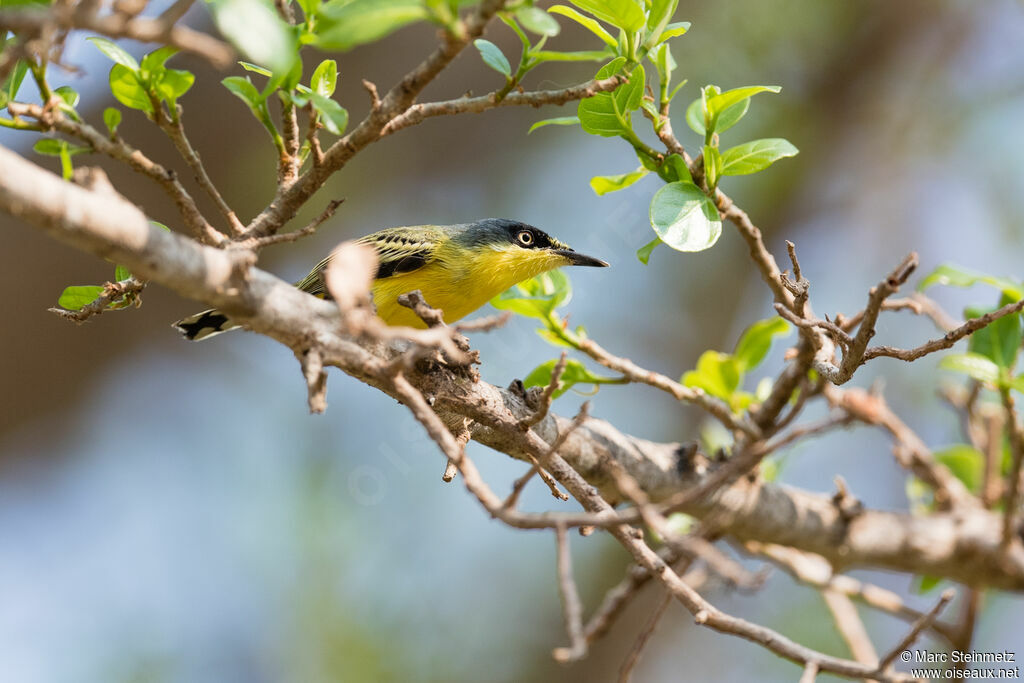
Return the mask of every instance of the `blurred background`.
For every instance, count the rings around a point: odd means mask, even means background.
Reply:
[[[137,681],[608,681],[615,673],[661,593],[650,586],[584,662],[565,668],[551,662],[550,648],[564,644],[551,534],[512,531],[489,519],[458,482],[442,484],[443,460],[405,410],[375,390],[332,372],[326,415],[309,416],[301,374],[290,351],[265,338],[238,332],[196,346],[183,342],[168,324],[202,306],[152,285],[141,309],[104,315],[78,327],[46,312],[66,285],[103,283],[114,269],[3,218],[0,288],[8,293],[0,354],[0,651],[6,680],[20,682]],[[910,250],[919,250],[923,273],[944,261],[1021,278],[1024,196],[1019,190],[1024,156],[1024,12],[1019,2],[747,0],[717,3],[682,1],[675,19],[694,23],[674,49],[687,103],[703,85],[781,84],[781,95],[755,97],[748,117],[724,136],[723,147],[759,137],[786,137],[802,151],[756,177],[730,178],[722,185],[762,229],[777,258],[795,241],[817,312],[855,311],[869,288]],[[652,238],[646,207],[659,182],[649,177],[625,191],[598,198],[587,185],[591,175],[630,172],[637,163],[627,144],[562,127],[525,132],[535,120],[574,113],[572,108],[521,109],[429,120],[368,148],[322,189],[293,227],[318,214],[330,197],[347,199],[335,218],[310,239],[264,251],[260,266],[294,280],[339,242],[387,226],[514,216],[613,263],[608,270],[575,270],[571,317],[611,351],[677,377],[707,348],[730,350],[744,326],[772,314],[768,296],[730,225],[710,252],[683,255],[661,247],[644,267],[633,252]],[[247,221],[273,196],[275,156],[266,134],[202,63],[178,56],[175,65],[197,72],[197,85],[183,100],[187,130],[229,203]],[[749,643],[695,627],[681,606],[672,605],[634,673],[636,681],[794,681],[799,669]],[[862,429],[830,436],[786,453],[780,479],[795,486],[830,493],[836,473],[871,507],[906,510],[905,480],[882,435]],[[835,655],[849,656],[818,594],[775,573],[760,594],[744,595],[711,588],[714,604]],[[936,398],[935,358],[908,365],[881,359],[858,375],[857,385],[884,376],[887,397],[933,447],[962,440],[952,414]],[[388,87],[435,44],[432,28],[416,26],[339,58],[339,99],[357,121],[367,105],[360,78]],[[646,387],[608,387],[592,398],[594,414],[650,440],[692,440],[702,416]],[[500,331],[475,337],[485,379],[502,386],[556,355],[523,318]],[[628,564],[620,546],[598,534],[572,540],[577,577],[588,614]],[[992,594],[977,629],[978,650],[1019,649],[1024,628],[1020,596]],[[99,126],[109,62],[79,39],[65,55],[84,72],[53,77],[83,92],[82,113]],[[424,94],[429,100],[485,92],[500,85],[471,48]],[[98,159],[75,158],[106,167],[116,186],[162,223],[177,225],[172,205],[146,180]],[[170,144],[132,110],[120,128],[125,138],[190,178]],[[908,346],[934,333],[926,322],[895,314],[883,317],[877,341]],[[525,466],[474,444],[470,451],[499,495]],[[595,66],[539,67],[527,87],[561,87],[590,78]],[[889,617],[861,610],[877,649],[886,650],[906,629]],[[854,571],[925,606],[936,596],[915,594],[906,575]],[[969,302],[995,304],[994,291],[935,291],[953,313]],[[587,49],[589,35],[563,21],[552,49]],[[523,507],[569,509],[534,482]],[[0,142],[32,157],[33,135],[2,132]],[[511,53],[519,43],[497,21],[486,36]],[[677,107],[674,128],[690,150],[698,144]],[[572,415],[584,397],[569,393],[555,407]],[[775,374],[783,345],[778,343],[761,374]],[[203,8],[194,8],[189,21],[205,26]],[[306,55],[307,77],[321,55]]]

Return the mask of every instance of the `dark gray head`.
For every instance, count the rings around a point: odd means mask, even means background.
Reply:
[[[569,246],[535,227],[516,220],[500,218],[486,218],[464,226],[456,238],[467,247],[493,246],[500,247],[511,246],[534,250],[541,250],[561,256],[566,260],[566,265],[576,265],[602,267],[609,266],[605,261],[577,253]]]

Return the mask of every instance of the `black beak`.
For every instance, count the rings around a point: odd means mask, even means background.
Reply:
[[[580,254],[570,249],[558,249],[553,252],[564,257],[570,261],[570,265],[597,267],[609,267],[608,263],[602,260],[592,257]]]

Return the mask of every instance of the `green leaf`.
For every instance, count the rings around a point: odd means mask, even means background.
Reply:
[[[726,109],[757,94],[765,92],[777,93],[781,91],[781,86],[749,86],[734,89],[707,97],[707,109],[712,121],[716,121]],[[721,132],[718,127],[714,126],[715,132]]]
[[[310,86],[313,92],[326,97],[331,97],[335,91],[336,87],[338,73],[337,68],[337,64],[335,60],[323,60],[314,71],[310,82]]]
[[[921,575],[917,577],[917,584],[913,589],[919,594],[925,594],[934,590],[942,581],[942,577],[927,575]]]
[[[665,158],[664,162],[658,169],[659,176],[663,178],[668,183],[680,181],[688,182],[692,183],[692,177],[685,161],[679,154],[672,154]]]
[[[650,205],[650,218],[652,226],[660,238],[670,247],[679,251],[690,252],[700,251],[710,248],[719,238],[722,228],[721,220],[717,209],[714,204],[697,186],[690,182],[677,182],[664,185],[654,196]]]
[[[182,70],[172,69],[168,69],[163,72],[159,81],[156,86],[156,90],[159,96],[168,102],[173,106],[177,99],[186,93],[193,86],[196,77],[190,72]]]
[[[954,264],[944,264],[937,267],[918,284],[918,291],[923,291],[934,285],[945,285],[964,288],[980,283],[987,284],[1001,290],[1004,295],[1015,301],[1024,298],[1024,284],[1007,277],[992,276],[965,268]]]
[[[567,276],[559,269],[542,274],[518,284],[491,300],[491,305],[501,310],[509,310],[521,315],[546,321],[556,308],[569,302],[572,295],[571,285]]]
[[[248,104],[250,108],[255,111],[260,107],[262,100],[260,92],[250,80],[248,77],[232,76],[222,80],[222,84],[232,93]]]
[[[167,232],[171,232],[169,227],[161,223],[156,221],[150,220],[149,222],[152,226],[163,230]]]
[[[91,152],[93,150],[89,147],[72,145],[62,140],[45,138],[39,140],[34,144],[33,149],[37,153],[48,156],[60,156],[65,153],[72,155]]]
[[[273,72],[268,69],[252,63],[244,61],[237,62],[246,70],[269,78],[273,76]]]
[[[720,114],[716,127],[716,132],[721,133],[738,123],[748,111],[751,99],[747,98],[729,107]],[[696,98],[688,107],[686,111],[686,120],[689,127],[700,136],[705,136],[703,98]]]
[[[590,185],[597,195],[602,196],[609,193],[621,190],[633,184],[648,174],[650,172],[645,168],[642,167],[629,173],[611,176],[596,176],[590,179]]]
[[[645,17],[642,5],[633,0],[569,0],[573,5],[599,19],[629,32],[637,32],[645,25]]]
[[[988,358],[1001,368],[1008,368],[1012,367],[1016,359],[1022,341],[1021,318],[1019,313],[1005,316],[974,332],[968,339],[968,351],[979,354]],[[997,309],[993,308],[983,308],[969,307],[964,312],[965,318],[976,318]],[[1011,303],[1004,294],[1001,304]]]
[[[528,134],[539,128],[551,125],[563,126],[578,125],[580,122],[579,118],[575,116],[570,116],[568,117],[559,117],[542,120],[533,124],[528,131]]]
[[[611,383],[619,383],[618,379],[598,375],[590,371],[579,361],[571,359],[567,362],[557,388],[552,395],[556,399],[565,393],[576,384],[592,384],[597,385]],[[528,374],[523,383],[526,388],[535,387],[546,387],[550,382],[558,360],[551,360],[540,365]]]
[[[475,39],[474,45],[480,53],[483,60],[489,67],[509,78],[511,75],[511,67],[508,60],[502,52],[496,45],[489,41],[484,39]]]
[[[97,37],[91,37],[86,40],[92,43],[105,55],[117,64],[121,65],[132,71],[138,71],[140,66],[137,60],[125,50],[115,43],[105,38]]]
[[[571,51],[567,52],[549,51],[532,51],[530,54],[531,59],[537,64],[550,61],[572,62],[591,61],[601,61],[608,58],[612,54],[607,50],[602,51]]]
[[[104,290],[102,286],[91,285],[93,286],[70,286],[65,288],[58,300],[58,305],[67,310],[79,310],[94,301],[101,295]]]
[[[66,107],[73,111],[80,99],[79,95],[72,87],[64,85],[57,88],[54,91],[61,99]]]
[[[704,145],[703,150],[703,163],[707,184],[713,190],[717,185],[721,175],[722,159],[718,148],[711,145]]]
[[[636,251],[636,254],[639,261],[645,265],[649,263],[650,257],[654,249],[663,243],[660,238],[656,238]]]
[[[621,85],[613,92],[602,92],[581,101],[578,106],[578,115],[583,129],[589,133],[606,137],[632,134],[630,118],[631,112],[639,108],[645,85],[645,73],[642,66],[637,65],[630,77],[629,81]],[[602,72],[611,67],[622,58],[618,58],[608,65],[598,74],[597,78],[603,78],[611,75],[601,76]]]
[[[647,33],[647,37],[644,44],[649,48],[660,42],[662,32],[664,31],[677,8],[679,0],[653,0],[649,5],[649,10],[646,22]]]
[[[311,96],[313,104],[317,111],[321,114],[323,123],[327,130],[335,135],[340,136],[344,134],[348,124],[348,113],[340,104],[333,100],[314,92]]]
[[[131,278],[132,274],[128,268],[122,265],[118,264],[115,269],[115,282],[120,282]]]
[[[24,60],[18,60],[15,65],[10,74],[0,87],[0,109],[5,108],[9,103],[15,99],[25,76],[28,70],[28,63]]]
[[[740,338],[733,354],[741,372],[746,373],[755,368],[763,361],[769,350],[774,336],[789,334],[790,325],[783,318],[776,317],[756,322],[746,329]]]
[[[1021,393],[1024,393],[1024,373],[1013,378],[1010,384],[1013,389]]]
[[[177,48],[167,46],[158,49],[144,56],[141,62],[139,71],[142,81],[146,83],[154,84],[159,81],[161,75],[165,69],[165,64],[168,59],[179,51]]]
[[[686,372],[681,380],[684,385],[701,389],[709,394],[729,401],[739,387],[742,375],[738,364],[731,355],[712,350],[708,350],[703,353],[698,360],[696,369]]]
[[[997,384],[999,377],[999,367],[990,359],[977,353],[968,352],[961,354],[950,354],[941,359],[938,367],[965,374],[982,382]]]
[[[663,43],[675,37],[681,36],[687,32],[691,26],[691,22],[675,22],[667,25],[665,29],[661,34],[658,42]]]
[[[527,30],[539,35],[551,37],[558,35],[560,31],[560,27],[557,21],[549,14],[540,8],[532,6],[524,6],[515,11],[515,16]]]
[[[410,23],[429,18],[429,12],[421,0],[332,0],[321,6],[318,16],[320,23],[316,44],[323,49],[344,51],[380,39]]]
[[[121,111],[113,107],[109,107],[104,110],[103,116],[103,120],[112,137],[115,135],[118,127],[122,119]]]
[[[570,7],[563,5],[556,5],[549,8],[548,12],[565,16],[575,21],[589,30],[601,39],[608,46],[613,49],[617,49],[618,43],[614,37],[609,33],[595,20],[582,14]]]
[[[295,32],[281,18],[271,3],[260,0],[213,0],[209,5],[213,13],[215,23],[222,35],[238,49],[240,53],[253,62],[267,66],[276,76],[290,73],[298,54],[298,44]]]
[[[933,452],[935,460],[944,465],[973,493],[978,493],[981,489],[985,459],[983,454],[971,446],[964,444],[956,444]]]
[[[794,156],[798,153],[798,149],[785,139],[779,138],[769,138],[748,142],[728,149],[722,155],[722,164],[721,175],[743,175],[755,173],[763,170],[779,159]]]
[[[137,72],[121,64],[115,64],[110,71],[109,80],[111,92],[120,103],[130,108],[140,110],[152,114],[153,110],[151,101],[144,87],[140,81]]]

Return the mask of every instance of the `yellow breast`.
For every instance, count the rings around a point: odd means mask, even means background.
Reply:
[[[543,250],[527,250],[513,247],[503,248],[486,247],[475,251],[446,246],[440,249],[435,259],[427,265],[414,271],[395,275],[375,281],[372,292],[378,314],[387,324],[424,328],[424,323],[409,309],[401,306],[396,302],[399,295],[419,289],[429,305],[442,311],[445,322],[450,324],[477,310],[491,299],[515,284],[562,265],[565,261],[562,257]]]

